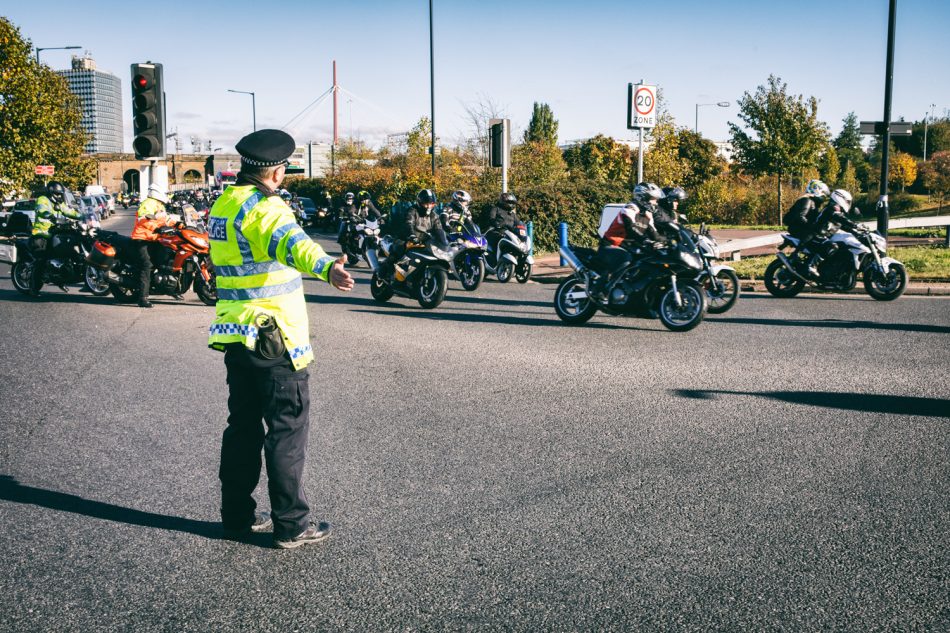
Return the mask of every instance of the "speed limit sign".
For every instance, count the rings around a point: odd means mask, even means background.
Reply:
[[[656,86],[630,83],[628,89],[627,129],[640,129],[651,128],[656,125]]]

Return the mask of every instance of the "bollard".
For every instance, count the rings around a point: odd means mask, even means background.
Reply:
[[[531,247],[529,250],[529,255],[533,256],[533,222],[529,220],[526,224],[527,235],[530,241]]]
[[[945,232],[946,230],[944,245],[946,248],[950,248],[950,225],[949,225],[945,227]]]
[[[558,229],[559,237],[558,242],[560,247],[568,247],[568,223],[563,221],[558,224]],[[567,266],[567,261],[562,257],[560,257],[560,266]]]

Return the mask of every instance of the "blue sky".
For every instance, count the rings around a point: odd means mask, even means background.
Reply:
[[[727,121],[737,121],[736,101],[775,74],[787,82],[792,93],[817,96],[820,116],[837,133],[842,118],[853,109],[862,120],[882,119],[888,0],[804,0],[788,3],[745,0],[695,1],[435,0],[436,127],[440,138],[449,142],[470,133],[464,106],[489,98],[501,107],[517,129],[526,126],[534,100],[549,103],[560,122],[561,141],[604,133],[619,138],[634,138],[625,128],[626,84],[641,80],[659,85],[678,125],[693,127],[696,103],[731,101],[731,108],[705,107],[700,110],[700,130],[710,139],[727,140]],[[250,96],[227,93],[228,88],[257,92],[258,127],[281,127],[331,85],[331,60],[337,59],[340,84],[360,99],[341,98],[340,131],[377,144],[389,133],[404,131],[429,112],[428,0],[366,0],[190,3],[86,2],[47,0],[35,3],[17,2],[3,11],[36,46],[82,45],[101,67],[118,75],[128,85],[130,63],[149,60],[164,63],[169,126],[186,138],[196,135],[228,150],[251,126]],[[893,118],[921,119],[934,102],[938,116],[950,107],[950,0],[898,0]],[[329,101],[289,129],[298,140],[330,140],[332,110]],[[43,51],[42,60],[54,68],[65,68],[73,51]],[[126,125],[127,148],[131,146],[130,124]],[[123,106],[130,112],[128,87]]]

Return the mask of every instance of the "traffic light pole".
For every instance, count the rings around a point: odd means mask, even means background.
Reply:
[[[889,11],[885,84],[885,90],[882,143],[882,157],[879,199],[877,205],[877,230],[882,236],[887,237],[889,217],[888,191],[889,153],[892,92],[893,75],[896,10],[896,0],[889,0]]]

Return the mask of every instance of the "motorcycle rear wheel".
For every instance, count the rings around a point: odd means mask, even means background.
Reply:
[[[441,304],[444,299],[446,292],[448,283],[446,271],[440,268],[435,268],[429,267],[424,270],[416,288],[416,298],[422,308],[427,309],[432,309]]]
[[[764,284],[769,293],[778,298],[790,298],[795,296],[801,292],[806,283],[793,275],[788,271],[780,260],[776,259],[768,265],[764,274]]]
[[[515,273],[515,277],[518,282],[523,284],[528,282],[531,276],[532,270],[532,265],[525,261],[518,265]]]
[[[587,292],[585,282],[577,277],[570,277],[559,284],[554,297],[554,307],[559,318],[566,323],[573,325],[579,325],[587,322],[595,315],[598,309],[597,304],[588,297],[581,299],[572,299],[569,294],[577,290]]]
[[[506,283],[511,280],[514,268],[510,261],[504,259],[498,263],[496,267],[496,274],[497,278],[500,283]]]
[[[865,290],[873,298],[880,301],[891,301],[901,296],[906,288],[908,277],[904,265],[900,263],[892,263],[889,267],[889,273],[885,276],[869,269],[865,270],[864,277]]]
[[[371,294],[376,301],[383,303],[387,302],[392,298],[394,291],[390,284],[380,279],[378,272],[374,272],[372,277],[370,286]]]
[[[98,297],[109,295],[110,288],[106,272],[91,266],[86,266],[84,277],[84,284],[91,294]]]
[[[669,330],[679,332],[688,331],[694,328],[702,322],[707,308],[706,292],[698,283],[692,280],[683,280],[677,284],[681,300],[681,305],[677,307],[672,287],[660,297],[657,309],[659,319]]]
[[[736,302],[740,294],[739,280],[735,272],[731,270],[721,270],[715,275],[715,279],[710,276],[704,276],[703,283],[707,294],[708,312],[714,314],[726,313]]]
[[[22,294],[29,295],[31,292],[31,287],[33,271],[33,261],[18,260],[11,268],[11,279],[16,290]]]

